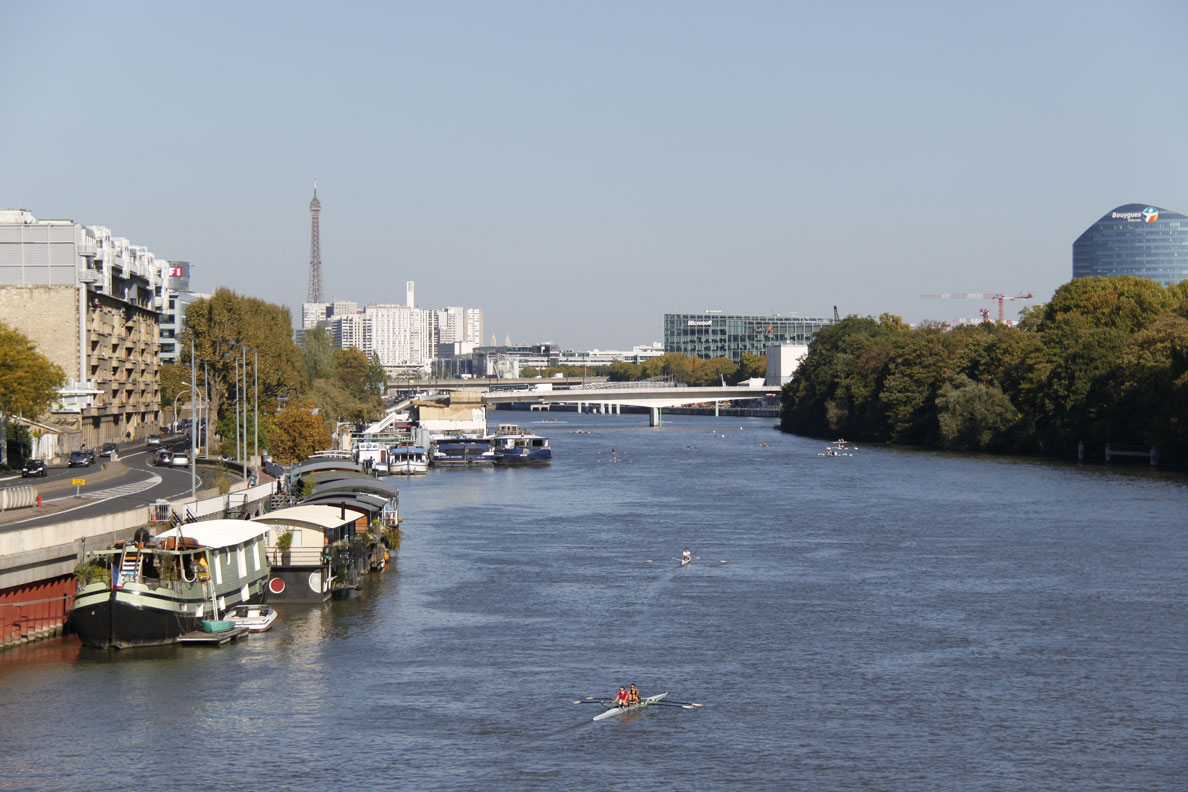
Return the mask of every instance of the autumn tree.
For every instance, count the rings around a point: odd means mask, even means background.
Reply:
[[[66,379],[64,371],[39,352],[36,346],[28,337],[0,321],[0,464],[7,464],[7,415],[18,415],[35,417],[49,408],[57,396]]]
[[[324,419],[309,402],[290,402],[276,417],[275,424],[270,437],[270,450],[274,459],[281,464],[288,464],[306,459],[315,452],[329,448],[332,442],[332,434]]]
[[[305,364],[300,350],[292,341],[291,316],[287,307],[240,295],[221,287],[208,299],[195,301],[187,306],[185,320],[186,328],[181,337],[182,368],[188,371],[190,362],[190,343],[192,339],[200,378],[208,375],[213,415],[225,444],[233,441],[235,420],[234,415],[237,377],[247,392],[240,395],[240,404],[250,404],[249,421],[255,417],[257,403],[256,389],[258,379],[258,411],[261,417],[260,434],[265,443],[272,423],[268,418],[281,401],[298,395],[307,383]],[[255,428],[249,424],[247,433],[255,435]]]

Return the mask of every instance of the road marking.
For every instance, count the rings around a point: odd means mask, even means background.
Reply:
[[[4,523],[5,528],[48,517],[56,517],[80,509],[89,507],[137,492],[140,492],[160,484],[162,480],[160,476],[154,475],[148,479],[138,482],[82,495],[81,498],[92,501],[77,506],[48,514],[42,514],[17,521]],[[69,495],[42,502],[46,503],[71,499],[78,496]],[[130,487],[139,487],[131,492],[123,492]]]
[[[162,478],[156,474],[148,479],[111,488],[81,494],[82,498],[97,500],[105,500],[129,495],[133,495],[156,486],[162,482]]]

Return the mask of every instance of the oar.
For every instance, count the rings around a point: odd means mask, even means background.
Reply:
[[[581,699],[575,700],[571,703],[578,704],[587,704],[592,703],[608,705],[612,703],[611,701],[604,699],[593,697],[586,697]]]
[[[648,706],[659,705],[670,706],[690,709],[694,709],[695,707],[701,705],[687,704],[674,702],[670,702],[665,700],[653,702],[648,702]]]
[[[690,702],[684,702],[673,700],[668,699],[664,699],[661,703],[670,703],[688,707],[703,707],[704,705],[700,703]]]

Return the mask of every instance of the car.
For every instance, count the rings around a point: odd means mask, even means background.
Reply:
[[[44,460],[32,459],[26,460],[22,468],[22,477],[31,477],[36,476],[45,477],[47,474],[47,467]]]
[[[70,453],[68,467],[85,466],[89,466],[94,464],[95,458],[94,452],[90,450],[78,450]]]
[[[169,462],[170,465],[174,467],[185,467],[189,466],[189,456],[188,451],[181,450],[183,451],[174,451]]]
[[[98,453],[102,457],[111,458],[117,451],[117,444],[110,442],[102,445]]]
[[[172,463],[173,451],[166,448],[161,448],[155,453],[153,464],[159,466],[168,466]]]
[[[151,447],[159,446],[161,442],[161,437],[157,434],[149,434],[147,440],[147,445]]]

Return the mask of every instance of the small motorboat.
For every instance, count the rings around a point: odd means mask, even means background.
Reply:
[[[269,606],[260,604],[247,604],[235,606],[224,615],[225,619],[233,622],[236,626],[245,627],[251,632],[263,632],[269,630],[278,616],[277,612]]]

